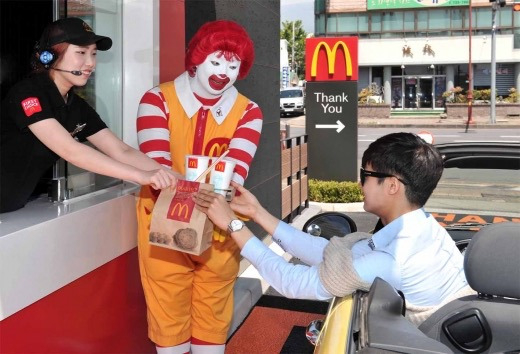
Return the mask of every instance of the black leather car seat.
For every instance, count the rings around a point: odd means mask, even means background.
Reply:
[[[419,329],[430,337],[439,341],[446,345],[455,352],[474,353],[516,352],[520,350],[520,223],[506,222],[487,226],[476,233],[469,244],[464,257],[464,266],[466,277],[470,285],[479,295],[462,297],[447,304],[439,309],[420,325]]]

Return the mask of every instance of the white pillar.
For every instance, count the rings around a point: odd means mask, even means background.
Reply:
[[[454,89],[455,70],[455,69],[454,65],[446,65],[446,89],[447,91],[452,89],[453,87]]]
[[[385,66],[384,69],[383,78],[384,92],[384,103],[392,105],[391,104],[391,66]]]

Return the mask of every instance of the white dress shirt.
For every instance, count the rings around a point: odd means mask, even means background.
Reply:
[[[431,306],[439,304],[443,299],[467,285],[463,267],[463,258],[449,235],[430,214],[426,213],[422,208],[403,215],[383,228],[369,239],[359,241],[352,248],[354,267],[362,279],[371,283],[376,277],[380,277],[405,294],[405,298],[409,303],[419,306]],[[273,235],[273,240],[285,250],[308,265],[297,265],[289,263],[273,252],[255,236],[245,244],[241,254],[255,266],[261,275],[270,285],[284,296],[291,298],[326,300],[333,296],[324,288],[319,276],[319,265],[323,259],[323,251],[328,244],[326,239],[309,235],[280,221]]]

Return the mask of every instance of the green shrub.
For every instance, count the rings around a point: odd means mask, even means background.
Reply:
[[[491,97],[491,89],[484,89],[482,90],[473,90],[473,100],[477,100],[490,101]]]
[[[333,203],[346,203],[359,202],[363,201],[363,195],[360,187],[357,182],[347,182],[325,181],[310,179],[309,182],[309,200],[318,202]]]

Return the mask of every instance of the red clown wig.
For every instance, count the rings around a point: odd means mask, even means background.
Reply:
[[[189,42],[185,59],[185,69],[189,72],[194,72],[194,68],[204,62],[207,56],[212,53],[220,51],[228,61],[234,57],[241,61],[238,78],[241,79],[246,77],[254,61],[254,48],[253,43],[249,36],[243,27],[232,21],[224,20],[209,22],[203,25]]]

